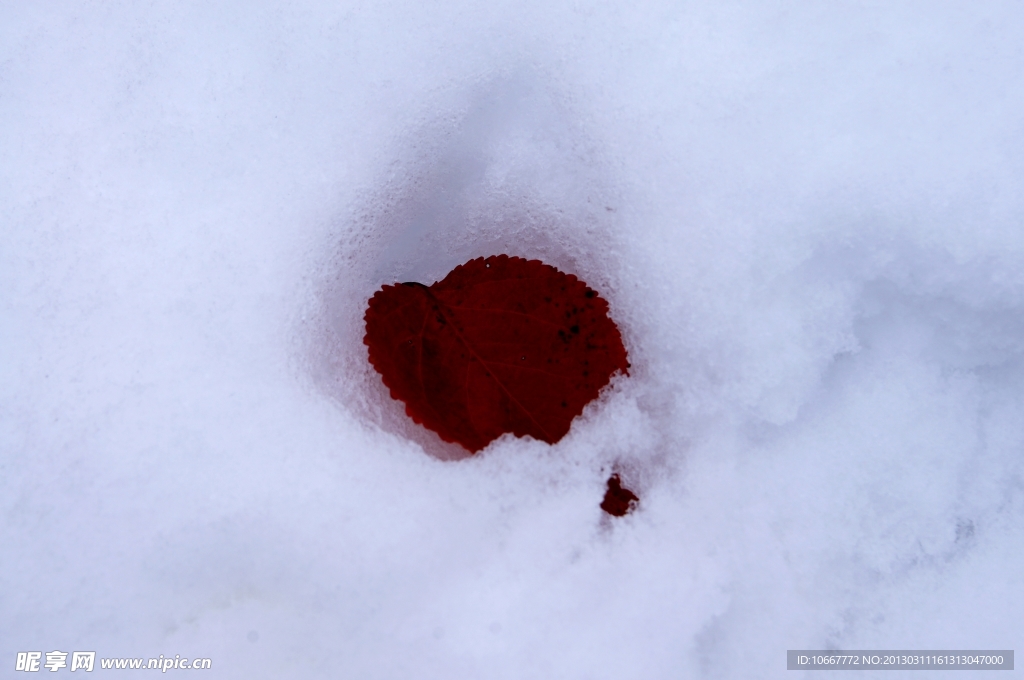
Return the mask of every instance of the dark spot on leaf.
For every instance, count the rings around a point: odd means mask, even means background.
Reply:
[[[571,333],[577,334],[581,331],[578,325],[573,325],[570,329]]]

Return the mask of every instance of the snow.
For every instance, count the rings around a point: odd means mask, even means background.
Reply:
[[[490,2],[308,3],[7,3],[0,8],[0,546],[0,664],[22,651],[95,650],[98,657],[210,657],[217,678],[784,678],[786,649],[1014,649],[1024,625],[1024,162],[1024,11],[1015,3]],[[506,436],[472,459],[408,422],[367,363],[361,325],[366,301],[382,283],[437,280],[462,261],[499,252],[538,258],[583,278],[609,301],[633,364],[555,446]],[[597,508],[612,470],[642,498],[637,512],[617,520]]]

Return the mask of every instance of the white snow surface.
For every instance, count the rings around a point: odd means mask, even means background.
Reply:
[[[214,678],[506,679],[785,678],[786,649],[1022,649],[1024,594],[1024,9],[1019,2],[458,2],[105,2],[2,2],[0,14],[0,666],[11,669],[17,651],[92,650],[104,657],[211,657]],[[581,278],[607,298],[632,362],[556,446],[505,436],[471,459],[409,421],[366,361],[362,317],[367,300],[383,283],[437,280],[462,261],[499,252],[541,259]],[[642,498],[634,514],[612,519],[597,507],[613,470]]]

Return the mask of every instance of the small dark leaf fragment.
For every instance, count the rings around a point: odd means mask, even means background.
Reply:
[[[618,474],[614,474],[607,480],[607,490],[600,507],[609,514],[618,517],[624,516],[634,508],[639,499],[632,491],[626,488],[621,485],[621,480]]]

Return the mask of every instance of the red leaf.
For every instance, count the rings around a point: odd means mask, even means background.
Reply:
[[[507,431],[555,444],[568,432],[572,421],[619,370],[626,372],[629,366],[618,329],[608,316],[608,304],[577,278],[537,261],[501,255],[471,260],[429,287],[414,282],[385,286],[370,299],[365,318],[370,360],[394,398],[405,402],[407,414],[418,423],[438,433],[445,441],[456,442],[474,453]]]

